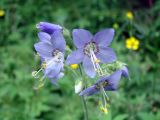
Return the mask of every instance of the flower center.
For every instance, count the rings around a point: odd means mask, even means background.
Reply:
[[[37,71],[34,71],[32,72],[32,76],[38,79],[39,78],[40,78],[37,83],[37,85],[35,85],[34,89],[38,89],[42,87],[44,85],[46,78],[45,80],[46,76],[45,74],[44,76],[38,75],[44,70],[48,68],[46,67],[48,67],[55,63],[59,64],[60,62],[60,64],[64,61],[64,57],[63,53],[58,50],[59,49],[54,49],[52,53],[53,58],[49,59],[44,59],[46,60],[42,63],[42,67]]]
[[[58,49],[54,49],[52,52],[52,56],[54,57],[59,54],[60,51]]]
[[[84,54],[88,56],[90,58],[93,65],[94,69],[98,74],[99,76],[103,76],[105,73],[102,69],[99,63],[100,63],[100,61],[96,56],[96,55],[99,51],[99,49],[96,43],[94,42],[90,42],[86,44],[84,48]]]
[[[55,62],[59,62],[63,61],[63,56],[64,58],[62,51],[61,53],[58,49],[54,49],[52,53],[53,58],[54,56],[54,60]]]
[[[86,44],[84,48],[84,54],[85,54],[90,57],[90,51],[94,51],[92,52],[97,53],[99,51],[98,48],[98,47],[95,42],[90,42]]]
[[[99,90],[100,90],[102,86],[103,88],[109,84],[107,83],[109,82],[105,81],[100,84],[96,84],[96,87],[95,88]]]
[[[99,49],[96,43],[94,42],[90,42],[86,44],[84,48],[84,54],[88,56],[91,60],[95,71],[100,75],[98,76],[103,76],[104,75],[104,71],[103,73],[102,69],[99,64],[100,60],[97,58],[95,54],[97,54],[99,51]]]

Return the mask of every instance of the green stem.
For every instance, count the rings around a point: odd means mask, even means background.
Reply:
[[[133,21],[129,21],[129,27],[130,31],[129,34],[131,36],[133,36],[132,31],[133,25]]]
[[[88,113],[87,104],[85,99],[83,95],[81,98],[83,103],[84,111],[85,120],[88,120]]]
[[[128,23],[126,23],[128,22],[124,23],[120,30],[117,31],[117,34],[114,38],[115,41],[117,41],[119,37],[125,29],[127,27]]]
[[[88,120],[88,114],[87,103],[84,96],[81,96],[81,97],[83,104],[84,112],[85,120]],[[80,68],[80,72],[83,78],[83,82],[85,86],[86,89],[87,85],[84,77],[83,74],[81,66],[80,66],[79,70]]]

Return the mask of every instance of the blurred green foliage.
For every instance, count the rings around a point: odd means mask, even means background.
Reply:
[[[74,28],[85,28],[93,32],[93,33],[103,28],[112,27],[115,22],[120,26],[116,30],[116,34],[112,46],[115,50],[120,61],[121,60],[128,64],[130,73],[131,81],[124,79],[120,81],[119,91],[109,93],[111,100],[111,106],[108,115],[103,115],[99,110],[97,101],[94,96],[87,99],[87,103],[89,111],[89,120],[160,120],[160,89],[159,85],[160,71],[160,14],[160,1],[156,0],[152,7],[148,8],[138,1],[114,0],[81,0],[77,1],[73,0],[12,0],[0,0],[0,9],[5,10],[5,16],[0,17],[0,96],[0,120],[80,120],[84,119],[83,108],[80,97],[74,93],[74,85],[75,77],[71,71],[67,71],[65,76],[59,83],[59,87],[52,86],[48,80],[45,86],[38,91],[33,90],[34,78],[32,78],[31,73],[34,69],[38,69],[39,61],[34,52],[33,44],[38,41],[37,35],[37,31],[35,27],[36,23],[43,21],[53,22],[54,23],[59,24],[71,30]],[[136,51],[128,50],[125,46],[125,39],[131,36],[135,36],[140,42],[140,48]],[[135,18],[131,21],[127,21],[125,15],[128,10],[133,12]]]

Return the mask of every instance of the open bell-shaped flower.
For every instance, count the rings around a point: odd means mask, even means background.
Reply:
[[[121,69],[116,71],[110,75],[108,76],[104,76],[99,79],[96,83],[88,88],[87,88],[84,90],[79,94],[80,96],[85,95],[89,96],[99,92],[102,90],[107,91],[113,91],[117,90],[118,86],[118,83],[121,78],[121,76],[128,77],[128,70],[125,66],[125,69]]]
[[[102,72],[99,67],[99,64],[97,63],[110,63],[115,61],[116,59],[116,55],[114,51],[109,46],[114,36],[114,29],[110,28],[111,29],[106,29],[102,30],[94,35],[94,37],[88,30],[80,29],[74,29],[72,33],[74,45],[76,46],[77,50],[72,52],[67,58],[66,63],[70,65],[71,64],[78,64],[82,62],[85,73],[92,78],[96,75],[97,69],[102,75]]]
[[[40,40],[40,42],[39,42],[34,45],[35,49],[41,58],[42,64],[46,65],[44,66],[46,67],[42,67],[35,75],[35,76],[41,71],[45,72],[43,78],[48,77],[50,80],[51,78],[52,83],[56,84],[56,81],[63,76],[64,57],[64,54],[66,45],[65,40],[61,31],[53,31],[55,32],[50,35],[49,34],[44,32],[40,32],[38,35]]]

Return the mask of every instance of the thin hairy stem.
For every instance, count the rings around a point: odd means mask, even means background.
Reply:
[[[85,99],[83,95],[81,98],[83,103],[84,112],[84,116],[85,120],[88,120],[88,113],[87,104]]]
[[[83,120],[88,120],[88,114],[87,103],[84,96],[81,96],[82,101],[83,103],[84,113],[84,117],[85,119]],[[87,86],[87,84],[85,80],[85,76],[84,78],[83,73],[81,67],[81,65],[79,69],[80,69],[80,72],[82,76],[84,85],[85,85],[85,89]]]

